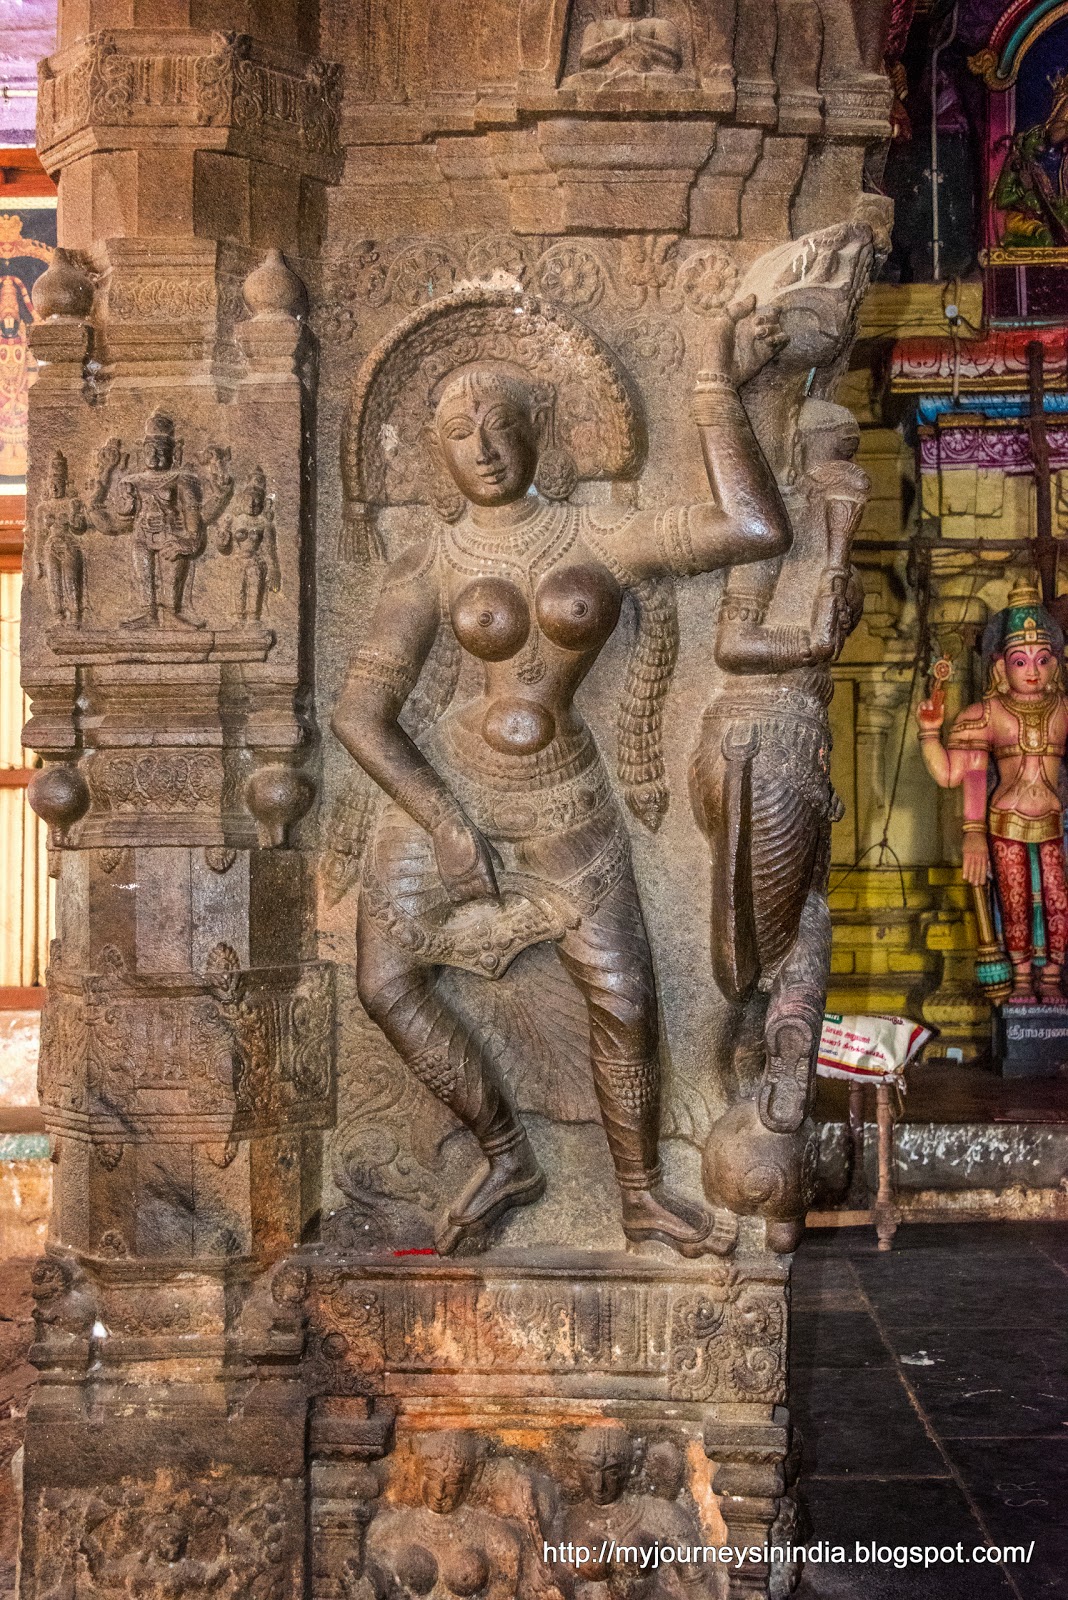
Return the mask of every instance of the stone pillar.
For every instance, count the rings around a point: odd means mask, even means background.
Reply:
[[[840,453],[853,421],[834,399],[887,219],[860,187],[867,143],[886,136],[887,83],[863,67],[849,5],[544,4],[542,0],[382,0],[318,7],[303,0],[66,0],[57,54],[42,66],[40,148],[59,185],[62,251],[39,285],[23,650],[36,809],[48,821],[59,897],[40,1081],[57,1167],[52,1241],[37,1274],[39,1384],[27,1437],[21,1600],[80,1593],[371,1600],[385,1592],[594,1598],[627,1558],[574,1554],[612,1530],[682,1547],[788,1538],[794,1525],[786,1393],[788,1277],[813,1171],[808,1035],[822,1011],[830,940],[819,867],[832,812],[826,765],[830,663],[858,609],[849,552],[867,481]],[[752,671],[715,665],[725,568],[761,569],[751,593],[739,579],[722,628],[757,617],[763,655]],[[777,949],[740,913],[742,880],[785,861],[789,883],[768,894]],[[732,1594],[781,1596],[797,1576],[788,1560],[733,1575]],[[754,824],[751,800],[765,782],[787,786],[783,840]],[[498,432],[508,472],[485,460],[461,465]],[[686,1579],[709,1597],[728,1587],[710,1566]]]
[[[37,1268],[39,1384],[28,1429],[22,1583],[27,1596],[86,1581],[103,1591],[171,1582],[192,1593],[237,1575],[280,1596],[301,1592],[305,1397],[295,1378],[303,1340],[288,1281],[271,1267],[304,1238],[317,1213],[321,1131],[333,1120],[333,975],[308,938],[308,862],[297,825],[313,800],[317,734],[308,699],[312,579],[307,461],[315,414],[314,370],[301,277],[317,250],[324,184],[337,175],[338,77],[312,51],[304,6],[215,7],[220,32],[197,31],[186,5],[163,7],[150,26],[130,27],[133,7],[116,2],[87,7],[62,5],[58,53],[41,66],[40,153],[59,187],[63,249],[39,285],[33,346],[44,367],[33,392],[23,679],[33,706],[24,741],[45,759],[30,800],[50,825],[58,913],[43,1021],[40,1086],[56,1169],[49,1257]],[[58,564],[70,575],[64,594],[46,580]]]

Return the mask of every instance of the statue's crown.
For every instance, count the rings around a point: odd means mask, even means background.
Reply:
[[[174,420],[166,413],[158,409],[149,417],[145,430],[145,441],[156,439],[174,442]]]
[[[1039,590],[1029,582],[1017,584],[1010,592],[1006,614],[1002,649],[1008,649],[1015,645],[1041,643],[1053,647],[1053,621],[1042,605]]]

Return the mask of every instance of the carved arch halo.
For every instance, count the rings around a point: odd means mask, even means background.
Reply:
[[[428,302],[402,320],[365,358],[355,378],[343,428],[341,456],[345,525],[349,547],[373,550],[379,545],[373,521],[383,506],[429,501],[422,433],[432,417],[432,396],[450,372],[477,361],[500,361],[528,372],[536,383],[552,385],[556,395],[554,423],[556,441],[571,452],[579,479],[634,479],[644,462],[647,444],[644,414],[634,383],[616,354],[588,327],[554,302],[526,294],[517,288],[469,285]]]

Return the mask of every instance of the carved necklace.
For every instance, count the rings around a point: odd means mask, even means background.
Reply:
[[[557,564],[576,541],[577,514],[571,506],[554,506],[536,502],[530,514],[513,524],[482,529],[470,516],[447,532],[444,543],[445,560],[452,569],[465,575],[483,576],[487,571],[512,577],[525,593],[533,617],[535,592],[542,577]],[[531,626],[526,642],[515,658],[515,673],[523,683],[534,685],[545,676],[546,666],[540,655],[538,626]]]

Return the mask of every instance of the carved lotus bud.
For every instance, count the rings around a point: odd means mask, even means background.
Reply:
[[[301,279],[290,269],[279,249],[273,247],[267,254],[263,263],[252,271],[244,280],[243,293],[245,301],[254,318],[302,318],[306,311],[306,291]]]
[[[75,766],[53,765],[35,773],[28,786],[28,797],[31,808],[50,826],[53,844],[60,844],[69,828],[82,817],[89,808],[90,796],[87,783]]]
[[[32,289],[32,301],[38,317],[43,320],[59,317],[85,319],[91,311],[93,299],[93,285],[87,274],[73,259],[68,251],[58,247],[47,269],[37,280]]]
[[[245,792],[246,803],[265,833],[267,842],[272,846],[284,846],[287,828],[306,813],[314,799],[315,785],[305,773],[289,766],[271,765],[260,769],[249,778]]]
[[[769,1248],[783,1253],[793,1249],[799,1241],[814,1188],[817,1149],[813,1124],[806,1120],[795,1133],[775,1133],[763,1126],[755,1102],[742,1100],[733,1106],[714,1123],[704,1149],[702,1171],[704,1187],[710,1201],[726,1205],[737,1214],[761,1216],[767,1220],[767,1240]]]

